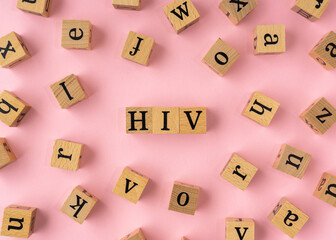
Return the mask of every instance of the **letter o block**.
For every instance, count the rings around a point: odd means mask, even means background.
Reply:
[[[229,19],[232,23],[237,25],[240,21],[244,19],[258,4],[256,0],[221,0],[219,7],[222,11]]]
[[[16,156],[15,155],[8,144],[7,140],[4,138],[0,138],[0,169],[12,162],[16,160]]]
[[[283,25],[258,25],[255,29],[253,34],[254,42],[254,53],[255,55],[259,54],[263,54],[282,53],[286,51],[285,30],[285,25],[281,24]]]
[[[121,239],[122,240],[146,240],[146,238],[141,229],[140,227],[139,229],[137,229],[131,233]]]
[[[17,8],[23,10],[23,11],[47,17],[49,16],[49,10],[51,2],[51,0],[18,0],[17,4]]]
[[[63,20],[62,25],[62,41],[61,43],[62,47],[72,49],[86,49],[90,50],[92,47],[91,40],[92,42],[92,26],[90,22],[91,21],[83,20]]]
[[[293,5],[291,9],[299,14],[305,18],[308,19],[313,22],[320,18],[323,13],[327,7],[330,1],[331,0],[296,0],[295,4]]]
[[[327,203],[335,207],[336,207],[336,176],[330,174],[325,172],[322,176],[313,194],[314,196]]]
[[[246,218],[226,218],[226,240],[236,240],[240,239],[247,240],[254,240],[255,238],[255,224],[253,220],[254,219]]]

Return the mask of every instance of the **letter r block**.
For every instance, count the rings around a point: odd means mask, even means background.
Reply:
[[[232,23],[237,25],[240,21],[244,19],[258,4],[256,0],[221,0],[219,7]]]
[[[49,10],[51,2],[51,0],[18,0],[17,4],[17,8],[23,10],[23,11],[47,17],[49,16]]]
[[[280,24],[282,25],[258,25],[255,29],[253,34],[254,44],[254,55],[261,54],[282,53],[286,51],[285,27],[285,26],[286,25]]]
[[[185,107],[181,107],[180,110],[180,133],[183,134],[204,134],[207,132],[206,115],[206,108],[204,107],[189,107],[191,108]]]
[[[141,5],[141,1],[139,0],[112,0],[112,5],[113,3],[114,8],[119,9],[136,10],[140,10]]]
[[[325,172],[322,176],[313,194],[314,196],[323,201],[335,207],[336,207],[336,176],[333,175]]]
[[[62,25],[62,41],[61,43],[62,47],[66,48],[75,49],[86,49],[90,50],[92,47],[91,43],[92,39],[92,26],[89,20],[63,20]]]
[[[140,227],[139,229],[137,229],[121,239],[122,240],[146,240],[146,238],[141,229]]]
[[[255,238],[255,224],[253,219],[247,218],[226,218],[226,240],[236,240],[240,239],[249,240],[254,240]]]
[[[15,155],[8,144],[7,140],[4,138],[0,138],[0,169],[12,162],[16,160],[16,156]]]
[[[310,20],[311,21],[315,21],[320,18],[323,13],[327,7],[330,1],[331,0],[296,0],[294,5],[293,5],[291,9],[299,14],[304,17]]]
[[[139,133],[152,133],[152,108],[148,107],[126,107],[126,133],[132,133],[130,134]]]

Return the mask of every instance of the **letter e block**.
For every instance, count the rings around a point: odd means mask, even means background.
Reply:
[[[12,162],[16,160],[16,157],[5,138],[0,138],[0,169]]]
[[[23,10],[23,11],[47,17],[49,16],[49,11],[51,0],[18,0],[17,4],[17,8]]]
[[[121,239],[122,240],[146,240],[146,238],[141,229],[140,227],[139,229],[137,229],[131,233]]]
[[[206,117],[206,108],[204,107],[195,107],[187,108],[183,107],[181,108],[180,109],[180,133],[183,134],[204,134],[207,132]]]
[[[253,0],[222,0],[220,3],[219,7],[232,23],[237,25],[240,21],[244,19],[258,4],[257,1]]]
[[[153,133],[156,134],[178,134],[179,132],[180,118],[180,109],[177,107],[168,107],[166,108],[153,108],[152,110],[153,126]]]
[[[253,34],[254,42],[254,53],[255,55],[260,54],[281,53],[285,52],[286,50],[285,29],[285,25],[281,24],[282,25],[258,25],[255,29]]]
[[[226,240],[236,240],[240,239],[249,240],[254,240],[255,238],[255,224],[253,220],[254,219],[244,218],[226,218]]]
[[[152,108],[148,107],[126,107],[126,133],[152,133]]]
[[[299,14],[305,18],[308,19],[313,22],[320,18],[323,13],[327,7],[330,1],[331,0],[296,0],[295,4],[293,5],[291,9]]]
[[[322,176],[313,194],[314,196],[327,203],[335,207],[336,207],[336,176],[330,174],[325,172]]]
[[[114,8],[118,9],[135,10],[140,10],[141,1],[139,0],[112,0],[112,5],[113,3]]]
[[[62,47],[72,49],[89,49],[89,51],[92,47],[91,43],[92,37],[92,26],[89,20],[63,20],[62,25],[62,41],[61,43]]]

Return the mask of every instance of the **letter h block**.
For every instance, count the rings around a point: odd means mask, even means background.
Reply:
[[[92,26],[89,20],[63,20],[62,25],[62,41],[61,43],[62,47],[66,48],[75,49],[86,49],[90,50],[92,47],[91,43],[92,37]]]
[[[254,44],[254,53],[255,55],[260,54],[281,53],[285,52],[286,50],[285,31],[285,25],[281,24],[282,25],[258,25],[255,29],[253,34]]]
[[[219,7],[232,23],[236,25],[248,15],[258,4],[256,0],[221,0]]]
[[[305,18],[308,19],[313,22],[320,18],[323,13],[327,7],[330,1],[331,0],[296,0],[295,4],[293,5],[291,9],[299,14]]]
[[[325,172],[322,176],[313,194],[314,196],[323,201],[335,207],[336,207],[336,176],[333,175]]]
[[[255,224],[253,220],[254,219],[246,218],[226,218],[226,240],[236,240],[240,239],[249,240],[254,240],[255,238]]]
[[[18,0],[17,4],[17,8],[23,10],[23,11],[47,17],[49,16],[49,10],[51,2],[51,0]]]
[[[141,229],[140,227],[139,229],[137,229],[134,231],[130,233],[126,236],[121,239],[122,240],[146,240],[146,238]]]
[[[7,140],[4,138],[0,138],[0,169],[12,162],[16,160],[16,156],[15,155],[8,144]]]

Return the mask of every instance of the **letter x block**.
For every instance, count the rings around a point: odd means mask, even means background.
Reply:
[[[62,25],[62,41],[61,43],[62,47],[66,48],[79,49],[91,49],[92,31],[92,26],[89,20],[63,20]]]
[[[285,52],[286,50],[285,31],[285,25],[281,24],[283,25],[258,25],[255,29],[253,34],[254,42],[254,53],[255,55],[260,54],[281,53]]]
[[[33,233],[34,229],[34,225],[36,216],[37,208],[14,205],[9,205],[11,206],[6,207],[4,211],[1,231],[1,235],[4,236],[23,238],[28,238]]]
[[[240,21],[244,19],[258,4],[256,0],[222,0],[220,3],[219,7],[232,23],[237,25]]]
[[[49,11],[51,0],[18,0],[17,4],[17,8],[23,10],[23,11],[47,17],[49,16]]]
[[[136,10],[140,10],[141,1],[139,0],[112,0],[112,5],[113,3],[114,8],[119,9]]]
[[[330,174],[325,172],[322,176],[313,194],[314,196],[327,203],[335,207],[336,207],[336,176]]]
[[[294,238],[305,224],[308,221],[309,217],[304,213],[284,198],[282,198],[273,210],[269,215],[268,218],[274,226],[275,226],[292,238]]]
[[[311,21],[315,21],[320,18],[323,13],[327,7],[330,1],[331,0],[296,0],[295,4],[293,5],[291,9],[299,14],[305,18],[310,20]]]
[[[5,138],[0,138],[0,169],[12,162],[16,160],[16,156],[15,155],[8,144],[8,143]]]
[[[240,239],[249,240],[254,240],[255,238],[255,224],[253,220],[254,219],[244,218],[226,218],[226,240],[236,240]]]
[[[137,229],[131,233],[121,239],[122,240],[146,240],[146,238],[141,229],[140,227],[139,229]]]

